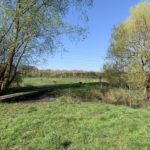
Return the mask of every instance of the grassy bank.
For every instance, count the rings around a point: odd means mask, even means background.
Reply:
[[[1,120],[0,127],[0,149],[3,150],[13,149],[14,150],[30,150],[28,149],[37,150],[61,150],[65,149],[74,150],[122,150],[122,149],[129,150],[137,149],[148,150],[150,147],[150,109],[133,109],[123,106],[115,106],[106,104],[96,103],[75,103],[70,101],[65,102],[61,100],[61,102],[44,103],[26,104],[0,104],[0,116]]]

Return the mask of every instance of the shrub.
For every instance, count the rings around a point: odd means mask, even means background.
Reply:
[[[127,90],[123,89],[117,89],[115,90],[111,90],[105,94],[105,99],[103,100],[109,103],[116,104],[120,105],[118,104],[122,104],[127,105],[133,107],[138,107],[144,104],[142,93],[139,91],[132,90],[132,91]]]
[[[94,89],[96,88],[91,89],[85,88],[87,89],[81,88],[83,89],[79,88],[81,89],[76,89],[72,91],[67,90],[61,94],[64,96],[65,95],[67,97],[71,97],[73,99],[78,99],[82,101],[83,102],[92,102],[99,101],[103,99],[103,93],[102,93],[100,88],[98,89]]]
[[[22,83],[22,78],[20,74],[18,72],[14,80],[11,85],[11,87],[20,87]]]

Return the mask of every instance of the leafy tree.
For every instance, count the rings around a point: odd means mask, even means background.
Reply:
[[[130,68],[126,77],[127,77],[127,81],[128,85],[132,88],[137,88],[142,89],[144,88],[146,83],[144,82],[147,82],[148,77],[146,72],[142,70],[142,67],[140,62],[136,62],[132,64],[131,64]]]
[[[125,79],[125,74],[122,70],[122,68],[120,68],[120,64],[115,63],[111,64],[107,63],[109,64],[105,64],[103,68],[104,71],[103,76],[108,81],[111,86],[126,88],[127,88],[127,85]]]
[[[61,40],[62,36],[67,35],[83,35],[85,30],[80,23],[76,25],[74,24],[70,24],[66,21],[67,15],[70,11],[70,10],[77,9],[77,17],[79,13],[83,16],[85,21],[87,18],[85,14],[87,8],[91,6],[94,0],[0,0],[0,16],[1,14],[0,21],[0,62],[1,66],[0,71],[0,91],[7,89],[14,79],[16,75],[17,69],[20,63],[25,60],[28,59],[31,54],[33,55],[39,53],[47,52],[54,53],[58,47],[62,45]]]
[[[139,88],[139,87],[143,89],[145,95],[146,93],[147,95],[147,88],[149,75],[150,59],[150,2],[142,2],[137,5],[137,6],[132,8],[130,17],[125,21],[121,23],[120,24],[119,26],[115,28],[113,33],[112,38],[111,44],[109,50],[109,56],[112,60],[112,62],[117,62],[121,65],[124,72],[127,73],[126,80],[127,78],[127,82],[129,85],[131,84]]]

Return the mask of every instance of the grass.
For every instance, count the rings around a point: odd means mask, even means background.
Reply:
[[[65,96],[79,99],[84,102],[93,102],[102,101],[108,103],[120,105],[120,104],[127,105],[133,107],[144,107],[148,105],[148,103],[143,101],[143,96],[142,92],[134,90],[130,90],[130,92],[128,89],[116,88],[109,85],[108,84],[104,78],[101,83],[100,81],[99,83],[98,79],[86,78],[43,78],[35,77],[37,78],[32,78],[26,77],[28,78],[23,78],[22,87],[16,87],[10,88],[8,92],[6,93],[11,93],[29,91],[35,90],[35,88],[42,87],[40,88],[47,87],[49,88],[49,93],[47,93],[51,98],[51,96],[56,97]]]
[[[54,78],[49,77],[51,78],[36,77],[26,77],[21,80],[23,80],[22,82],[22,86],[36,86],[47,85],[62,84],[66,84],[70,83],[69,84],[74,83],[85,82],[83,83],[94,82],[98,82],[98,79],[86,78],[72,78],[74,77],[70,78],[56,78],[52,77]]]
[[[0,127],[0,149],[3,150],[66,150],[64,149],[73,150],[135,150],[133,149],[140,150],[150,150],[150,108],[142,109],[133,109],[128,107],[122,106],[115,106],[107,104],[97,103],[81,103],[73,101],[69,102],[64,97],[62,101],[62,99],[55,102],[47,103],[21,104],[0,104],[0,116],[1,120]]]
[[[51,85],[47,94],[58,97],[63,96],[55,102],[33,103],[24,104],[20,103],[9,104],[5,103],[0,103],[0,116],[1,120],[0,127],[0,150],[66,150],[64,149],[73,150],[131,150],[135,149],[150,150],[150,107],[138,109],[134,109],[124,106],[116,106],[99,102],[104,102],[118,104],[125,104],[129,102],[130,95],[134,95],[135,99],[140,96],[138,91],[131,91],[130,94],[128,90],[109,87],[108,84],[98,82],[98,80],[94,79],[72,78],[23,78],[23,87],[21,88],[12,89],[12,91],[28,91],[34,89],[34,86]]]
[[[54,95],[59,96],[65,93],[69,93],[67,92],[70,91],[78,93],[79,89],[80,91],[84,91],[82,93],[83,95],[85,90],[86,93],[88,92],[86,90],[92,88],[100,88],[100,83],[98,79],[88,78],[49,78],[31,77],[24,77],[26,78],[22,78],[22,84],[21,82],[20,87],[13,86],[5,93],[9,94],[19,92],[23,92],[30,91],[34,90],[39,87],[43,88],[44,87],[49,87],[50,91],[50,93]]]
[[[34,90],[37,88],[49,87],[50,89],[50,91],[55,91],[56,94],[59,88],[60,89],[66,89],[70,88],[71,90],[76,86],[77,88],[81,86],[82,83],[92,83],[96,84],[100,82],[99,81],[98,79],[88,78],[51,78],[29,77],[26,77],[22,78],[22,84],[21,82],[19,87],[18,88],[15,84],[6,91],[6,94],[9,94],[19,92],[26,92]]]

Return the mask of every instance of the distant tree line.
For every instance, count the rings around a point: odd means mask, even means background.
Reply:
[[[63,77],[61,78],[69,77],[73,77],[88,78],[101,78],[102,74],[103,73],[91,71],[74,70],[69,71],[65,70],[40,70],[33,66],[23,66],[20,68],[20,72],[22,76],[27,77]]]

